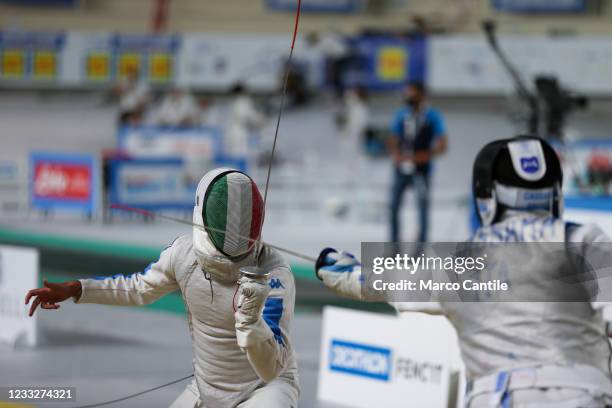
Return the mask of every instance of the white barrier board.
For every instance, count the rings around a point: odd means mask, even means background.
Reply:
[[[318,399],[356,408],[394,407],[447,408],[449,401],[451,372],[456,356],[456,336],[450,324],[442,318],[419,315],[417,320],[331,307],[325,307],[323,315],[322,343],[319,372]]]
[[[612,91],[612,42],[608,36],[579,36],[555,37],[516,35],[514,36],[500,36],[499,41],[500,46],[508,56],[530,87],[532,80],[537,74],[557,75],[562,84],[575,91],[593,95],[610,95]],[[428,78],[430,87],[433,92],[457,95],[498,95],[513,92],[512,80],[488,45],[483,35],[454,35],[452,36],[434,36],[430,42],[429,53]]]
[[[38,251],[34,249],[5,246],[0,246],[0,328],[0,345],[12,347],[18,343],[30,346],[35,346],[37,342],[37,334],[36,315],[31,318],[27,316],[28,310],[24,302],[27,291],[38,286],[39,282],[38,269]]]

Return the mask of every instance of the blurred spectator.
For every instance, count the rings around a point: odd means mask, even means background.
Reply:
[[[304,65],[294,62],[290,64],[287,60],[283,74],[287,76],[287,107],[297,107],[305,105],[308,101],[310,97],[308,86],[308,82],[306,70]],[[284,81],[284,77],[280,80]]]
[[[392,135],[389,139],[388,144],[389,151],[395,167],[391,201],[391,242],[400,242],[400,213],[403,195],[406,188],[413,187],[415,191],[418,205],[419,229],[418,242],[427,242],[429,226],[429,206],[430,176],[433,159],[447,151],[447,138],[444,120],[440,112],[427,104],[427,91],[425,85],[421,82],[414,81],[407,84],[404,92],[405,104],[398,110],[393,119],[391,127]]]
[[[344,102],[344,118],[341,125],[340,138],[342,152],[353,158],[349,162],[353,162],[363,155],[363,146],[370,119],[370,110],[368,104],[367,91],[363,88],[358,88],[347,91]]]
[[[252,133],[262,128],[266,123],[266,117],[256,109],[253,101],[243,84],[237,84],[231,91],[231,95],[232,99],[228,118],[226,147],[228,155],[243,157],[247,157],[249,152],[249,139]]]
[[[188,127],[198,125],[200,118],[200,114],[198,106],[194,98],[185,88],[173,87],[164,97],[155,115],[155,123],[161,126],[182,127]]]
[[[119,97],[119,125],[138,125],[142,123],[144,118],[144,114],[150,101],[150,89],[147,83],[140,79],[138,69],[133,69],[128,71],[127,75],[118,82],[112,91]]]
[[[198,122],[202,125],[211,126],[222,126],[222,118],[221,110],[220,106],[211,99],[204,99],[202,98],[197,100],[197,102],[199,113],[199,118]]]
[[[321,35],[315,32],[310,33],[307,38],[307,42],[310,47],[318,49],[323,55],[326,61],[326,78],[328,83],[333,87],[335,95],[338,99],[342,98],[344,91],[344,73],[345,69],[350,63],[351,57],[349,48],[344,37],[336,32],[330,31]]]
[[[363,195],[360,190],[361,182],[366,175],[364,163],[365,159],[365,143],[366,135],[370,122],[370,111],[367,101],[367,94],[364,88],[357,88],[346,92],[339,130],[339,156],[343,169],[340,173],[344,188],[349,189],[353,198],[349,201],[339,197],[333,197],[328,205],[336,217],[346,216],[352,205],[359,207],[363,206]]]
[[[594,150],[589,159],[587,169],[587,175],[591,194],[598,195],[610,195],[610,185],[612,182],[612,164],[608,153],[604,150]]]

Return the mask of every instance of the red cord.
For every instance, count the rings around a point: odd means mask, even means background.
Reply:
[[[236,305],[235,300],[236,302],[236,296],[238,292],[240,286],[239,283],[236,287],[233,297],[232,302],[232,306],[235,314],[236,311],[237,313]]]
[[[293,50],[295,45],[297,34],[298,32],[299,22],[301,11],[301,0],[298,0],[297,10],[296,14],[294,30],[292,41],[291,49]]]

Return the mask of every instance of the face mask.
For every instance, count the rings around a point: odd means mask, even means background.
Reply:
[[[203,225],[210,228],[206,233],[215,248],[223,254],[231,258],[242,256],[250,252],[256,243],[252,240],[260,239],[264,216],[263,200],[258,188],[251,178],[241,172],[230,169],[217,169],[205,176],[199,184],[196,200],[196,210],[202,217]]]
[[[405,104],[409,106],[414,109],[418,108],[420,105],[420,101],[418,98],[412,97],[409,97],[405,98]]]

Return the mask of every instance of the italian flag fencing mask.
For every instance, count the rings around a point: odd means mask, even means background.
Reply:
[[[207,173],[200,182],[196,194],[196,205],[194,211],[194,223],[206,227],[206,232],[199,230],[194,232],[194,237],[206,235],[215,248],[223,254],[229,257],[237,257],[249,253],[253,248],[255,244],[254,240],[260,239],[264,216],[264,209],[263,200],[258,188],[251,178],[242,172],[227,168],[220,168]]]

